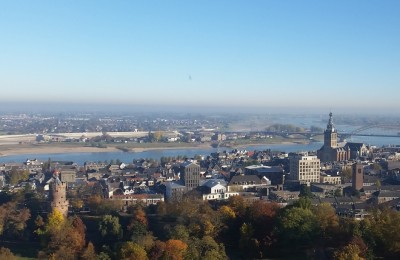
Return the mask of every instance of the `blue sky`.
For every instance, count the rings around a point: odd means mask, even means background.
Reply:
[[[400,104],[400,1],[210,1],[0,1],[0,102],[20,101],[35,102],[113,104],[164,106],[225,107],[267,109],[272,108],[330,110],[338,111],[346,109],[385,112],[399,110]]]

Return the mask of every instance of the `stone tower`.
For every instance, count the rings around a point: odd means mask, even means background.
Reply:
[[[338,146],[337,139],[337,130],[334,128],[332,116],[332,111],[329,115],[329,119],[326,130],[324,132],[324,146],[332,148],[336,148]]]
[[[359,191],[359,190],[363,188],[363,165],[360,163],[354,163],[352,167],[352,188]]]
[[[66,197],[67,184],[60,181],[60,179],[56,175],[53,182],[50,185],[50,190],[51,210],[56,209],[63,214],[64,217],[67,217],[68,213],[69,202],[68,201]]]

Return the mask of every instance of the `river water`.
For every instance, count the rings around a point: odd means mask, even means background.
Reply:
[[[192,148],[194,149],[186,148],[184,149],[176,149],[154,150],[139,152],[124,152],[120,151],[116,152],[76,153],[41,154],[29,154],[6,156],[0,157],[0,163],[15,162],[22,162],[28,159],[48,160],[50,157],[53,161],[57,160],[62,161],[72,161],[81,165],[82,165],[87,161],[100,162],[109,161],[118,159],[123,162],[128,163],[135,159],[148,158],[159,160],[162,157],[173,157],[180,156],[193,157],[196,155],[201,155],[206,156],[217,151],[230,150],[233,148],[210,148],[204,149]],[[270,149],[274,151],[290,152],[309,151],[316,151],[322,146],[322,142],[311,142],[308,144],[284,144],[262,145],[242,147],[240,150],[246,150],[250,151],[257,150],[263,150]],[[379,147],[393,145],[393,146],[400,145],[400,137],[386,137],[354,136],[347,140],[349,142],[360,142]],[[308,121],[303,118],[296,120],[296,125],[316,125],[320,127],[324,126],[320,118],[309,118]],[[372,129],[370,133],[395,135],[397,134],[396,130],[386,129]],[[359,127],[345,125],[341,125],[336,128],[341,132],[348,133]],[[367,134],[369,132],[362,132]]]
[[[118,159],[123,162],[128,163],[135,159],[148,158],[159,160],[162,157],[174,157],[181,156],[192,157],[199,155],[207,156],[214,152],[227,150],[231,150],[233,148],[216,148],[200,149],[194,148],[192,149],[186,148],[184,149],[178,149],[152,150],[140,152],[124,152],[120,151],[116,152],[75,153],[36,154],[31,154],[15,155],[0,157],[0,162],[6,163],[7,162],[22,162],[28,159],[48,160],[50,158],[54,161],[72,161],[82,165],[87,161],[91,161],[96,162],[100,161],[104,162]],[[301,151],[310,151],[319,149],[323,143],[317,142],[307,144],[284,144],[262,145],[243,147],[239,149],[251,151],[256,150],[263,150],[270,149],[274,151],[294,152]]]
[[[88,161],[96,162],[100,161],[104,162],[118,159],[123,162],[128,163],[132,162],[134,159],[149,158],[158,160],[162,157],[173,157],[180,156],[193,157],[197,155],[207,156],[214,152],[226,150],[230,150],[233,148],[216,148],[200,149],[194,148],[192,149],[186,148],[184,149],[176,149],[154,150],[139,152],[124,152],[120,151],[116,152],[74,153],[41,154],[30,154],[16,155],[0,157],[0,162],[6,163],[9,162],[22,162],[28,159],[48,160],[50,158],[54,161],[72,161],[81,165]],[[311,151],[316,151],[322,146],[322,142],[312,142],[308,144],[283,144],[261,145],[243,147],[239,149],[249,151],[270,149],[274,151],[290,152]],[[400,138],[378,137],[352,137],[352,142],[363,142],[367,144],[379,146],[388,145],[400,145]]]

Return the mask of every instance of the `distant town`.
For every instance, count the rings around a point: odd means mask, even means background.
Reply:
[[[86,143],[100,148],[115,143],[119,144],[190,143],[206,143],[221,149],[210,154],[189,158],[184,155],[175,157],[162,157],[158,160],[145,158],[126,161],[114,159],[107,161],[86,161],[83,166],[68,160],[54,161],[50,158],[43,161],[31,158],[21,162],[0,164],[0,185],[4,203],[21,192],[35,199],[30,201],[19,200],[20,204],[12,206],[16,212],[29,208],[30,216],[36,219],[58,212],[64,217],[78,215],[88,224],[91,216],[101,216],[108,214],[121,217],[141,209],[154,217],[159,215],[161,205],[185,204],[188,199],[203,202],[215,210],[230,209],[235,216],[239,213],[236,204],[239,198],[243,205],[259,205],[254,203],[267,203],[281,209],[295,208],[302,199],[307,198],[308,208],[328,205],[334,212],[336,218],[363,221],[372,217],[376,208],[384,208],[394,212],[400,211],[400,146],[374,146],[358,142],[349,142],[339,138],[340,133],[335,124],[335,116],[331,113],[323,118],[326,127],[314,126],[307,128],[290,124],[273,124],[258,130],[234,131],[228,127],[236,122],[236,118],[183,116],[179,118],[91,117],[83,115],[79,118],[66,116],[58,118],[33,115],[1,116],[2,133],[6,136],[19,135],[35,139],[22,139],[15,144],[29,143],[35,145],[64,143]],[[245,143],[261,143],[267,143],[274,139],[279,142],[321,142],[320,150],[295,153],[288,153],[283,151],[261,150],[250,151],[231,147]],[[107,241],[93,239],[96,249],[112,259],[119,257],[103,250],[100,246]],[[269,247],[258,245],[254,258],[261,257]],[[228,255],[240,257],[234,246],[227,246]],[[55,249],[45,247],[44,255],[53,254]],[[150,254],[151,248],[135,241]],[[149,220],[159,226],[161,219]],[[72,254],[76,256],[83,252],[82,248]],[[382,255],[380,251],[370,248],[376,255]],[[226,243],[221,237],[215,236],[216,240]],[[241,246],[247,250],[252,246],[246,244]],[[92,235],[96,233],[97,228],[91,229]],[[222,252],[224,259],[229,257]],[[330,252],[318,252],[326,255]],[[337,246],[340,252],[340,242]],[[390,253],[396,255],[398,251]]]

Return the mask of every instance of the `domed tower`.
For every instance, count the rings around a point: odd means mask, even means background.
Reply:
[[[60,179],[56,175],[53,182],[50,185],[50,190],[51,210],[56,209],[63,214],[64,217],[67,217],[68,213],[69,202],[68,201],[66,197],[67,184],[60,181]]]

